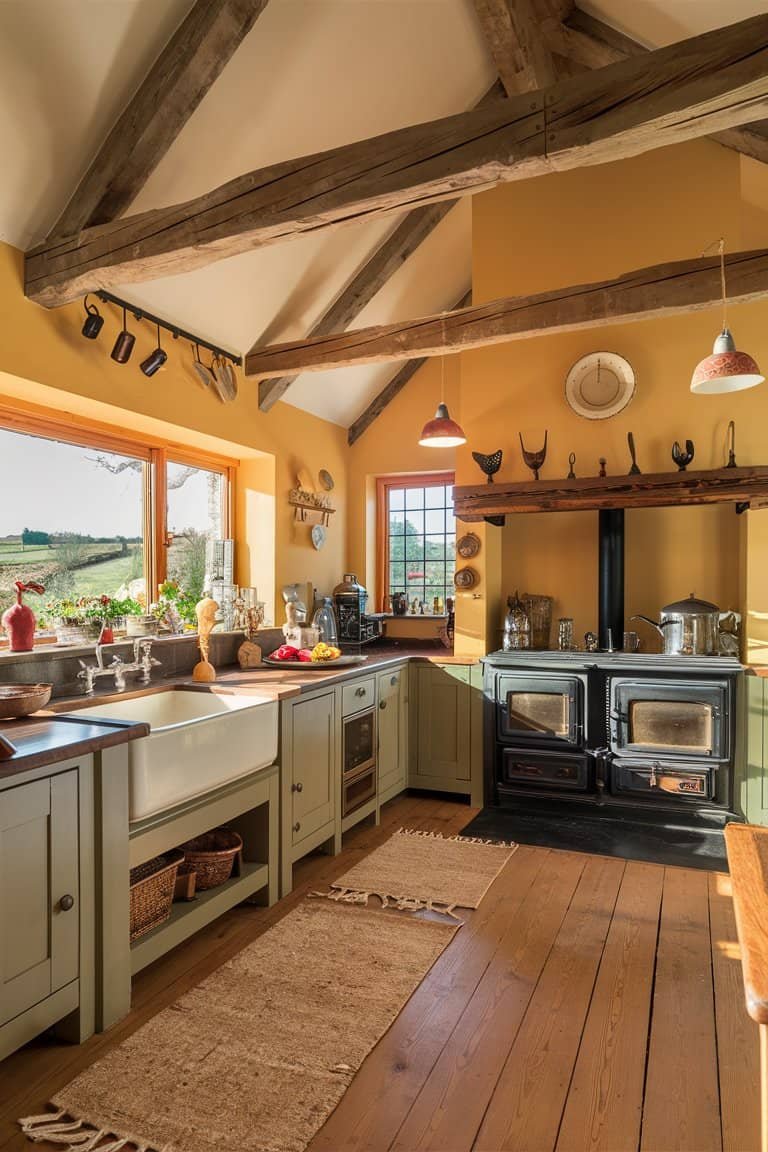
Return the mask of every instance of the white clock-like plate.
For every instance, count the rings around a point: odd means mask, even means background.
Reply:
[[[634,371],[628,361],[616,353],[608,352],[594,352],[583,357],[572,366],[566,378],[565,392],[568,403],[576,413],[590,419],[604,419],[615,415],[628,405],[635,392],[635,378]]]

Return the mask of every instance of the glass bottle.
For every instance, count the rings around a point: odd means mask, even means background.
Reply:
[[[531,626],[529,617],[516,591],[514,597],[508,597],[507,601],[508,609],[505,618],[503,640],[503,650],[508,651],[512,650],[527,649],[531,647]]]

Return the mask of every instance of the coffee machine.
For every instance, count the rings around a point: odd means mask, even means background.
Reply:
[[[377,639],[381,636],[381,622],[379,618],[367,616],[365,612],[367,597],[366,589],[359,584],[355,574],[345,574],[341,583],[334,588],[334,602],[338,624],[339,644],[341,648],[353,648]]]

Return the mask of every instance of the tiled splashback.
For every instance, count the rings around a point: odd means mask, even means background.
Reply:
[[[7,652],[0,655],[0,684],[19,683],[50,683],[54,685],[53,699],[81,694],[83,690],[83,682],[77,678],[81,669],[80,660],[90,664],[95,662],[94,645],[62,648],[51,645],[38,647],[33,653],[12,654]],[[188,675],[199,659],[196,635],[159,638],[153,642],[152,655],[161,663],[152,673],[153,681]],[[212,634],[210,658],[217,670],[236,664],[238,649],[243,641],[243,632],[216,632]],[[133,660],[133,641],[124,641],[103,647],[104,664],[108,667],[114,655],[119,655],[127,664]],[[265,629],[258,634],[257,641],[266,656],[282,642],[283,637],[280,629]],[[105,677],[99,681],[99,691],[112,687],[112,679]],[[132,688],[137,674],[128,673],[128,689]]]

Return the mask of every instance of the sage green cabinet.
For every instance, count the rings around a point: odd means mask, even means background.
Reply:
[[[768,703],[765,692],[766,680],[759,675],[748,675],[744,677],[746,704],[746,754],[744,762],[744,777],[741,792],[741,804],[747,821],[754,824],[768,825],[768,750],[766,746],[766,707]]]
[[[470,668],[464,665],[415,664],[410,671],[415,677],[415,761],[411,765],[409,784],[414,787],[469,793],[470,789],[471,763],[470,706]]]
[[[387,802],[406,788],[408,780],[408,669],[406,665],[380,673],[377,677],[378,718],[377,739],[378,798],[380,805]]]
[[[93,890],[91,826],[93,815],[90,788],[91,761],[56,774],[31,773],[28,781],[0,789],[0,1059],[41,1031],[66,1017],[71,1017],[65,1038],[83,1039],[93,1031],[92,986],[81,996],[80,977],[92,974],[92,936]]]
[[[340,717],[336,692],[331,689],[323,693],[283,702],[281,732],[281,896],[292,890],[292,863],[313,849],[341,833],[335,828],[340,786],[339,766]]]

